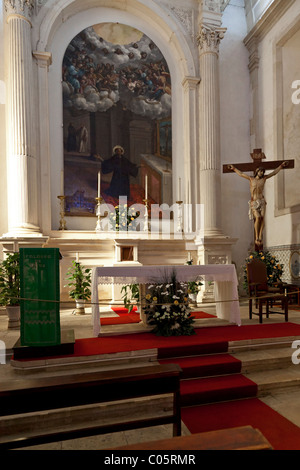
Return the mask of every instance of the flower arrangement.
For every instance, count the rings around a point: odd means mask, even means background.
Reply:
[[[139,212],[133,207],[128,208],[127,204],[122,205],[115,205],[115,211],[110,213],[109,218],[112,228],[112,230],[119,231],[123,231],[132,230],[136,228],[135,219],[139,216]]]
[[[262,261],[266,264],[268,281],[268,286],[274,286],[274,284],[281,282],[281,277],[283,273],[283,265],[279,263],[279,261],[276,257],[272,256],[270,252],[266,251],[261,251],[259,252],[253,252],[246,258],[245,263],[243,267],[244,277],[244,282],[243,286],[248,292],[247,268],[247,264],[254,259],[258,259]]]
[[[191,315],[188,305],[187,283],[181,283],[177,282],[175,273],[173,274],[169,282],[166,281],[160,284],[148,286],[148,292],[146,295],[146,303],[145,312],[148,317],[148,324],[154,326],[152,332],[159,336],[170,336],[191,335],[196,333],[193,327],[194,320]]]

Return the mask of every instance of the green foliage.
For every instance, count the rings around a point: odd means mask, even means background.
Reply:
[[[198,281],[192,281],[188,282],[188,293],[191,294],[197,294],[199,292],[200,288],[203,284],[202,282]]]
[[[245,263],[243,267],[244,275],[244,281],[243,288],[248,292],[247,268],[247,264],[254,259],[258,259],[262,261],[266,264],[267,271],[268,285],[273,287],[277,283],[281,283],[281,277],[283,273],[283,265],[279,263],[279,261],[276,257],[272,256],[270,252],[266,251],[261,251],[259,252],[253,252],[246,258]]]
[[[136,226],[135,219],[139,216],[139,212],[137,212],[133,206],[128,209],[127,203],[126,205],[116,205],[114,212],[110,213],[109,218],[111,224],[112,230],[121,231],[134,230]]]
[[[66,279],[70,282],[65,286],[69,288],[69,294],[71,298],[76,300],[79,299],[85,300],[89,300],[91,295],[91,269],[83,267],[79,262],[73,261],[72,266],[68,269]]]
[[[188,293],[191,294],[196,294],[199,292],[200,288],[203,284],[202,282],[198,281],[192,281],[188,282]],[[194,261],[190,260],[185,264],[190,265],[192,265]]]
[[[140,297],[139,286],[138,284],[129,284],[131,285],[126,285],[122,286],[121,291],[122,294],[123,292],[123,299],[125,308],[127,308],[129,313],[130,312],[131,312],[133,308],[135,303],[138,302]],[[133,301],[134,303],[131,302]]]
[[[145,312],[148,317],[148,323],[154,326],[153,333],[159,336],[170,336],[191,335],[196,333],[193,326],[194,320],[191,315],[189,307],[187,283],[177,283],[175,273],[169,282],[164,282],[160,284],[148,286],[148,292],[146,296],[146,303]]]
[[[7,255],[0,265],[0,305],[5,306],[16,306],[20,304],[20,257],[18,252]]]

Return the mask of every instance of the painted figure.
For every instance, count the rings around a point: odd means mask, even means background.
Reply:
[[[109,159],[105,160],[102,164],[101,170],[103,174],[113,173],[110,185],[106,192],[109,195],[113,197],[126,196],[129,200],[130,196],[130,176],[136,177],[138,173],[138,167],[127,159],[124,154],[124,149],[118,145],[113,148],[113,155]]]

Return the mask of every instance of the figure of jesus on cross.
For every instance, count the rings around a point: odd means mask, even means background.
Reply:
[[[234,164],[224,165],[223,170],[224,173],[233,172],[244,178],[249,180],[251,200],[249,202],[249,218],[254,221],[255,245],[256,252],[263,249],[263,232],[265,224],[265,220],[266,202],[264,196],[264,188],[266,180],[278,174],[281,169],[294,167],[294,160],[283,161],[279,161],[262,163],[262,160],[265,156],[260,149],[256,149],[251,156],[253,160],[253,164],[240,164],[232,165]],[[265,170],[274,168],[275,163],[277,166],[274,171],[266,175],[265,174]],[[254,172],[253,176],[248,175],[241,170]]]

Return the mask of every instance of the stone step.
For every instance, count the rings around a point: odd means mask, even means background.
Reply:
[[[294,351],[291,347],[282,347],[280,348],[269,348],[263,349],[238,352],[232,354],[235,358],[241,361],[242,363],[241,373],[246,374],[263,371],[269,371],[287,368],[292,365],[292,355]]]
[[[258,387],[258,396],[261,397],[269,395],[274,395],[277,393],[286,392],[284,393],[295,391],[293,390],[299,389],[300,383],[300,365],[292,365],[286,368],[275,371],[276,370],[256,372],[245,374],[248,378],[256,383]]]

